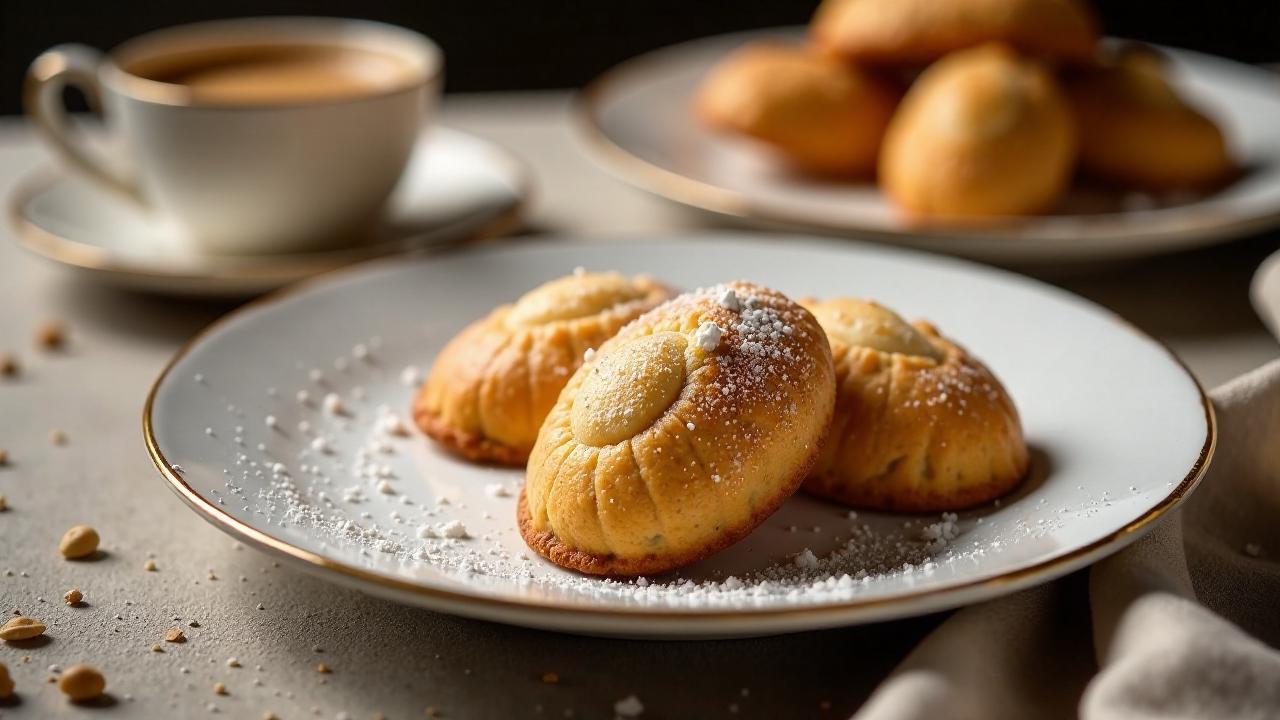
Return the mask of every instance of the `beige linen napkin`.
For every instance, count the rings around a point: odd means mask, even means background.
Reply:
[[[910,720],[1080,717],[1092,720],[1167,718],[1280,718],[1280,509],[1280,361],[1275,361],[1213,391],[1219,424],[1219,444],[1213,464],[1196,493],[1146,537],[1089,570],[1087,593],[1077,576],[957,612],[927,637],[877,689],[855,718],[859,720]]]

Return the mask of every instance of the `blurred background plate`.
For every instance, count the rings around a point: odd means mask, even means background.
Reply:
[[[913,227],[906,222],[872,184],[842,184],[790,175],[752,147],[711,135],[690,113],[691,97],[708,70],[737,46],[765,38],[801,39],[802,28],[782,28],[709,37],[665,48],[625,62],[589,84],[577,101],[577,123],[588,152],[606,169],[623,180],[671,200],[752,225],[851,235],[999,263],[1074,263],[1140,257],[1211,244],[1263,230],[1280,222],[1280,77],[1266,70],[1195,52],[1160,47],[1170,57],[1170,78],[1191,102],[1219,123],[1235,156],[1246,169],[1246,174],[1228,187],[1205,197],[1162,198],[1098,188],[1072,188],[1055,214],[1014,219],[980,228]]]
[[[441,127],[424,132],[393,195],[384,220],[349,247],[331,250],[252,256],[211,255],[193,248],[174,225],[72,174],[51,168],[39,169],[19,181],[9,199],[10,220],[16,241],[32,252],[106,282],[133,289],[182,295],[240,296],[259,293],[355,262],[389,254],[441,247],[500,234],[517,227],[532,190],[527,171],[519,160],[496,144],[460,131]]]

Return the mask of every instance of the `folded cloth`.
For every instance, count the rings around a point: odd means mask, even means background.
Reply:
[[[1280,718],[1280,477],[1280,361],[1275,361],[1212,391],[1219,427],[1218,448],[1212,465],[1196,493],[1140,541],[1089,569],[1087,593],[1076,576],[957,612],[928,636],[875,691],[854,718],[861,720],[1048,718],[1077,716],[1091,720],[1166,718]]]

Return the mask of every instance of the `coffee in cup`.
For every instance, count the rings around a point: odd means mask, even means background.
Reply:
[[[208,251],[240,254],[291,251],[331,245],[351,236],[353,229],[376,218],[398,180],[442,85],[442,56],[434,43],[415,32],[375,22],[320,18],[267,18],[208,22],[159,31],[131,40],[106,55],[81,45],[58,46],[41,55],[30,67],[26,97],[27,111],[55,150],[86,176],[178,222],[192,240]],[[122,136],[128,166],[120,169],[93,153],[69,128],[60,93],[65,84],[78,87],[101,106],[108,125]]]

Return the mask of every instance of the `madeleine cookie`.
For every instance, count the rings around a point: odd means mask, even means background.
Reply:
[[[817,55],[802,47],[775,43],[756,43],[737,50],[717,66],[702,83],[695,99],[695,113],[706,125],[718,131],[744,135],[763,143],[789,162],[809,172],[830,175],[871,175],[883,134],[898,99],[893,87],[868,73],[834,59]]]
[[[641,316],[608,342],[575,373],[543,425],[530,459],[518,510],[519,531],[531,548],[558,565],[590,574],[620,576],[656,574],[690,564],[745,537],[797,489],[812,466],[831,417],[835,390],[829,344],[812,314],[779,293],[744,281],[685,294]]]
[[[673,295],[667,288],[643,276],[631,278],[611,273],[578,273],[543,284],[510,305],[503,305],[466,328],[443,348],[413,405],[413,416],[420,429],[447,448],[471,460],[514,465],[524,464],[545,416],[586,353],[614,335],[625,324]]]
[[[1131,50],[1122,53],[1114,62],[1100,69],[1067,75],[1066,90],[1078,124],[1081,168],[1094,176],[1123,185],[1151,190],[1200,189],[1218,184],[1232,176],[1236,168],[1228,152],[1221,130],[1213,121],[1183,101],[1166,80],[1163,60],[1151,50]]]
[[[908,324],[893,312],[873,302],[850,299],[834,299],[823,302],[804,302],[824,328],[831,343],[837,378],[837,403],[831,429],[818,464],[805,484],[806,491],[858,508],[912,512],[955,511],[988,502],[1014,489],[1026,475],[1029,458],[1016,408],[1000,382],[984,365],[925,323]]]
[[[886,194],[907,213],[920,218],[938,217],[954,219],[1031,214],[1052,207],[1070,180],[1075,156],[1074,126],[1070,112],[1052,76],[1037,63],[1020,58],[1005,45],[990,45],[949,55],[926,70],[905,97],[886,134],[879,161],[879,181]]]
[[[924,65],[954,51],[989,42],[1006,42],[1028,55],[1085,63],[1093,62],[1098,35],[1094,20],[1080,1],[1068,0],[824,0],[810,25],[810,34],[816,44],[825,51],[844,60],[885,64]]]

